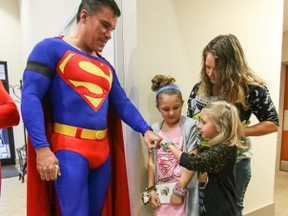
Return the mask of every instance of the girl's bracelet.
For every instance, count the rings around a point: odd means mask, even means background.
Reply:
[[[154,185],[150,186],[146,188],[145,187],[145,191],[151,192],[149,191],[155,190],[156,192],[156,187],[157,186]]]
[[[146,205],[147,205],[148,201],[149,202],[151,195],[151,191],[154,190],[156,191],[156,186],[154,185],[147,187],[144,192],[141,193],[141,199],[143,204]]]
[[[162,150],[166,152],[167,152],[167,147],[172,144],[173,145],[174,145],[173,142],[169,141],[165,141],[162,145]]]
[[[184,188],[180,186],[179,182],[177,182],[173,189],[173,193],[178,196],[182,197],[185,196],[186,192],[187,192],[187,188]]]

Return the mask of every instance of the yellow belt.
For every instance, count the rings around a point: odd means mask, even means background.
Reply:
[[[53,128],[54,132],[58,133],[63,135],[70,136],[81,139],[100,140],[106,137],[107,133],[107,129],[103,130],[95,130],[83,128],[78,128],[73,126],[61,124],[59,123],[54,123],[54,127]]]

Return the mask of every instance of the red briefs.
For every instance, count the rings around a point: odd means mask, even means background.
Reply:
[[[109,147],[108,138],[106,137],[100,140],[96,140],[80,139],[74,137],[62,135],[57,133],[53,133],[51,139],[51,141],[52,149],[54,153],[61,150],[66,150],[78,153],[80,154],[88,160],[90,169],[94,169],[98,167],[104,163],[106,161],[109,154]]]

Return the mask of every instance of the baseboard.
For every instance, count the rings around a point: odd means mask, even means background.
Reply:
[[[275,216],[275,203],[273,203],[271,204],[266,206],[251,212],[245,214],[245,216]]]

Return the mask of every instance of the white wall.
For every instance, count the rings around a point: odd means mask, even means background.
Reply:
[[[4,0],[0,0],[0,18],[1,22],[0,35],[0,42],[1,40],[0,49],[0,61],[7,61],[9,84],[16,87],[15,92],[19,98],[21,93],[19,87],[21,76],[23,69],[22,54],[21,35],[20,28],[19,15],[18,0],[9,0],[11,1]],[[15,147],[15,149],[24,145],[24,141],[23,126],[21,120],[18,126],[13,127]],[[16,103],[19,109],[19,105],[20,100],[12,93],[12,89],[10,87],[10,94]]]
[[[46,37],[50,37],[57,36],[61,31],[71,17],[74,13],[81,1],[79,0],[67,0],[63,1],[53,0],[46,1],[38,0],[19,0],[20,8],[21,20],[21,25],[23,44],[23,51],[25,60],[33,47],[37,42]]]
[[[137,15],[136,0],[123,0],[118,2],[119,8],[121,5],[122,14],[118,22],[116,32],[122,41],[118,41],[117,57],[118,61],[117,68],[118,72],[118,76],[128,96],[137,107],[141,98],[138,98],[139,94],[138,79],[139,75],[137,72],[137,62],[138,64],[137,55]],[[140,144],[140,135],[134,131],[129,127],[124,125],[124,137],[126,149],[126,158],[128,177],[131,212],[133,216],[139,215],[139,210],[141,207],[140,197],[143,187],[143,178],[146,178],[145,165],[143,164],[144,158]]]
[[[269,82],[270,93],[277,108],[279,103],[279,94],[280,74],[283,9],[283,0],[276,0],[256,0],[252,1],[246,0],[237,0],[233,1],[225,0],[212,1],[206,0],[199,1],[195,0],[183,0],[179,1],[169,0],[146,0],[137,2],[138,36],[138,59],[139,91],[139,108],[149,122],[154,122],[160,117],[154,106],[155,96],[150,89],[152,77],[157,74],[169,74],[176,78],[176,82],[182,89],[184,98],[187,99],[193,85],[198,81],[201,61],[201,51],[210,40],[219,34],[233,33],[238,37],[242,45],[251,68]],[[252,179],[245,200],[245,212],[247,213],[269,205],[273,203],[274,178],[276,155],[277,133],[253,139],[255,153],[252,163]],[[144,177],[142,181],[143,185],[147,184]],[[185,106],[182,114],[187,112]]]
[[[25,67],[27,57],[35,43],[45,37],[56,36],[64,26],[71,15],[75,10],[80,1],[71,0],[62,1],[52,0],[48,1],[34,0],[0,0],[0,18],[1,22],[0,37],[1,44],[0,47],[0,60],[7,61],[8,69],[9,83],[14,86],[18,85]],[[14,132],[15,149],[24,145],[24,137],[22,120],[19,125],[13,128]],[[19,99],[12,94],[10,89],[10,94],[16,102],[19,109],[20,107]],[[15,88],[15,92],[20,98],[21,94],[19,89]]]

